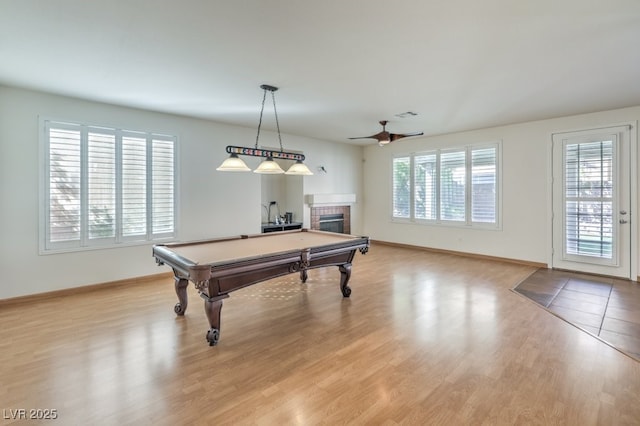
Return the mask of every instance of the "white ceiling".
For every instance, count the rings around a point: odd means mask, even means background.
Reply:
[[[378,120],[390,120],[386,130],[394,132],[422,131],[431,135],[623,107],[640,105],[640,0],[208,0],[0,0],[0,83],[117,104],[198,117],[256,128],[264,83],[275,85],[278,115],[282,132],[328,140],[373,145],[374,140],[349,141],[347,137],[372,135],[380,130]],[[266,103],[264,127],[275,129],[272,105]],[[407,110],[419,114],[410,118],[395,117]]]

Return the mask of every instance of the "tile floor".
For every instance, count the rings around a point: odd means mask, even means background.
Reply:
[[[590,333],[640,361],[640,286],[638,282],[546,269],[540,269],[516,286],[514,290],[544,307],[563,319]]]

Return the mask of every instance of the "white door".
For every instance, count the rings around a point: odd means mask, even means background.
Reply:
[[[585,131],[553,134],[553,267],[557,268],[618,277],[631,278],[632,257],[631,232],[631,192],[630,169],[631,165],[630,138],[630,126],[619,126]]]

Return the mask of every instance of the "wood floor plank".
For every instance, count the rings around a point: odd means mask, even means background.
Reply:
[[[55,408],[59,418],[53,424],[348,424],[636,424],[640,416],[640,363],[571,325],[509,290],[535,270],[529,266],[374,244],[367,255],[355,258],[350,285],[354,291],[349,299],[341,297],[337,267],[310,271],[307,285],[298,282],[295,274],[239,290],[223,302],[221,342],[215,348],[206,345],[205,332],[208,327],[201,300],[190,285],[190,305],[184,317],[176,317],[172,310],[176,300],[172,279],[163,278],[29,303],[11,303],[0,307],[0,399],[4,409]]]

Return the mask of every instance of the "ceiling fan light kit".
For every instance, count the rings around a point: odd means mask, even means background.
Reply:
[[[274,92],[279,88],[264,84],[259,87],[264,91],[255,145],[253,148],[228,145],[226,148],[226,152],[231,155],[215,170],[221,171],[242,172],[252,171],[238,155],[266,158],[253,173],[263,174],[277,174],[298,175],[314,175],[303,162],[306,158],[303,154],[287,152],[283,151],[281,136],[278,119]],[[280,151],[265,150],[258,148],[258,144],[263,114],[267,91],[271,91],[278,136],[280,147]],[[296,162],[285,172],[273,159],[292,160]]]

